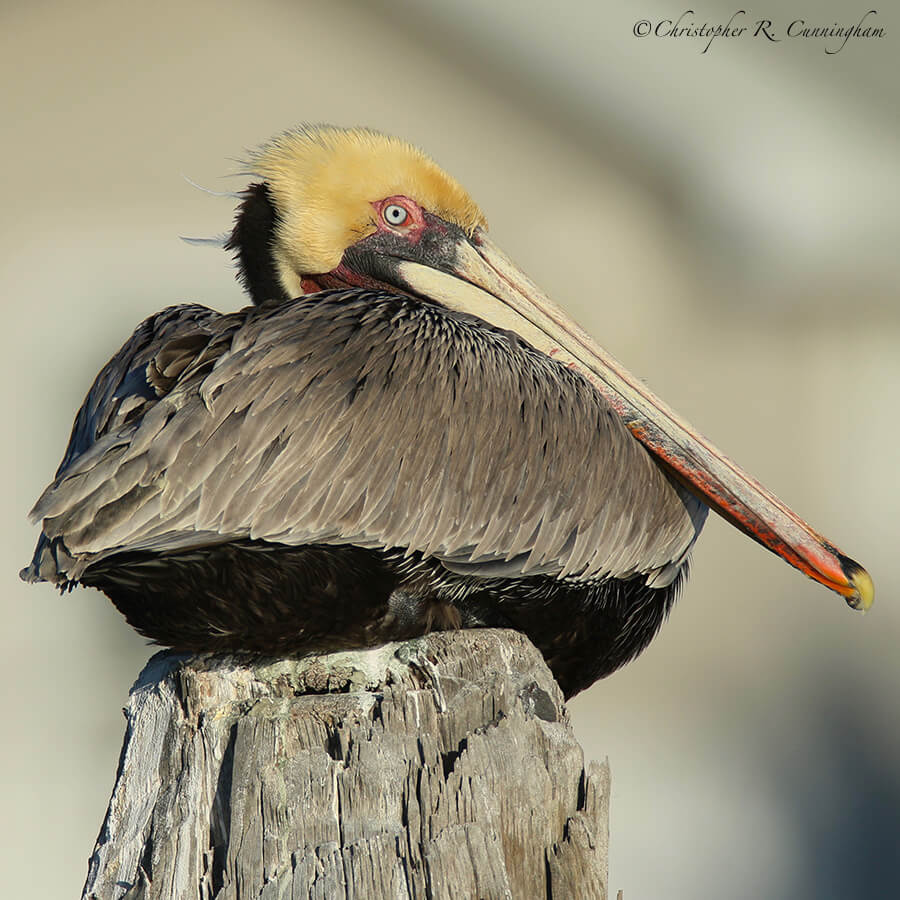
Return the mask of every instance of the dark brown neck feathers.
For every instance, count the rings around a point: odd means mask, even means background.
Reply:
[[[243,199],[237,210],[234,227],[225,245],[225,249],[234,251],[234,259],[238,266],[238,278],[254,304],[258,305],[268,300],[284,300],[289,299],[278,277],[273,254],[274,232],[279,220],[278,214],[271,200],[266,183],[257,183],[249,186],[243,193]]]

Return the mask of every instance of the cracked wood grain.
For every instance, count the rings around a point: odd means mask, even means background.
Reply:
[[[83,898],[187,898],[205,900],[316,898],[606,898],[609,776],[607,765],[585,765],[559,690],[537,650],[517,631],[479,630],[440,633],[367,651],[339,653],[245,667],[229,659],[160,653],[150,660],[129,695],[125,740],[109,808],[90,862]]]

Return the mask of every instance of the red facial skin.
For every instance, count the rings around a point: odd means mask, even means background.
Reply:
[[[379,231],[391,233],[404,237],[410,244],[415,245],[420,241],[424,230],[428,227],[421,207],[409,198],[402,195],[396,195],[370,203],[376,214],[373,223]],[[342,261],[335,269],[328,273],[312,276],[305,276],[300,283],[304,293],[315,293],[324,290],[354,287],[358,288],[381,289],[396,291],[395,287],[349,269]],[[402,224],[396,225],[388,222],[384,214],[388,206],[399,206],[407,212],[407,218]]]
[[[427,226],[423,210],[413,201],[404,195],[397,195],[371,203],[377,214],[375,223],[379,230],[394,233],[406,237],[409,242],[414,245],[418,243],[424,230]],[[407,219],[400,225],[392,225],[384,218],[384,210],[390,206],[399,206],[407,212]]]

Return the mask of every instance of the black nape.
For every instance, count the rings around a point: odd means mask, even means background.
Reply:
[[[226,249],[234,251],[234,258],[238,265],[238,278],[254,304],[260,304],[268,300],[285,300],[289,299],[277,276],[273,255],[274,230],[280,218],[270,198],[266,183],[251,184],[243,193],[244,198],[238,208],[233,229],[225,245]]]

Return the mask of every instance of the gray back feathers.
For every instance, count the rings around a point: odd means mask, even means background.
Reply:
[[[100,374],[80,413],[62,467],[33,510],[48,540],[60,538],[74,561],[59,578],[75,579],[93,561],[124,549],[162,552],[243,538],[299,545],[315,542],[406,548],[437,558],[451,571],[478,576],[550,574],[578,579],[640,575],[661,586],[670,583],[702,526],[706,508],[668,478],[592,387],[581,377],[508,334],[466,315],[381,292],[343,291],[221,315],[197,306],[174,307],[147,321]]]

